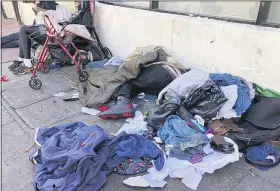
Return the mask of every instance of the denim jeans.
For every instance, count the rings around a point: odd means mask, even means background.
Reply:
[[[170,115],[167,119],[163,126],[158,130],[157,134],[165,144],[170,144],[177,147],[179,146],[183,152],[186,148],[195,147],[201,144],[209,143],[209,140],[206,135],[199,132],[194,129],[190,128],[186,123],[186,122],[179,117],[174,115]]]
[[[19,47],[19,33],[12,33],[12,34],[5,36],[1,37],[1,48],[14,48]]]

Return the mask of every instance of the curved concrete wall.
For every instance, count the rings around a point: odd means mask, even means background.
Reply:
[[[102,42],[105,46],[109,47],[114,55],[119,57],[124,58],[138,46],[142,46],[154,44],[161,45],[167,48],[174,56],[185,64],[204,69],[213,72],[228,72],[240,76],[264,86],[280,90],[280,29],[225,22],[204,18],[199,18],[141,10],[97,3],[95,20],[97,31]]]

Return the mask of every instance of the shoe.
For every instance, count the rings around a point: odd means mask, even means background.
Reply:
[[[12,71],[22,65],[23,61],[15,60],[14,59],[13,64],[12,64],[7,68]]]
[[[28,67],[23,65],[24,66],[20,66],[16,68],[12,71],[14,74],[25,74],[30,71],[31,71],[32,67]]]
[[[106,111],[110,109],[110,107],[111,107],[116,103],[113,101],[111,102],[110,102],[98,108],[95,108],[98,110],[102,112]]]
[[[112,119],[129,118],[134,116],[134,114],[133,105],[129,98],[127,98],[123,96],[118,96],[116,103],[113,105],[106,111],[99,113],[99,118],[104,119]]]

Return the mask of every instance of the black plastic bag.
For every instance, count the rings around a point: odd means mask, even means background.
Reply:
[[[204,84],[191,92],[190,93],[183,103],[184,107],[192,114],[201,116],[206,122],[211,120],[212,118],[216,117],[217,113],[227,100],[222,90],[214,82],[209,80]]]
[[[180,106],[181,101],[179,97],[179,96],[174,93],[169,93],[169,95],[165,95],[166,100],[155,108],[150,111],[147,117],[147,119],[148,125],[156,130],[158,130],[165,122],[168,117],[176,113]]]

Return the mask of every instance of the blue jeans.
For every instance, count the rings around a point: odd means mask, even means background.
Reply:
[[[19,47],[19,33],[12,33],[12,34],[5,36],[1,37],[1,48],[14,48]]]
[[[201,144],[209,143],[209,140],[206,135],[199,132],[194,129],[190,128],[186,123],[186,122],[179,117],[174,115],[170,115],[167,119],[163,126],[158,130],[157,134],[161,139],[163,141],[167,144],[170,144],[176,147],[180,147],[183,152],[186,148],[195,147]]]

